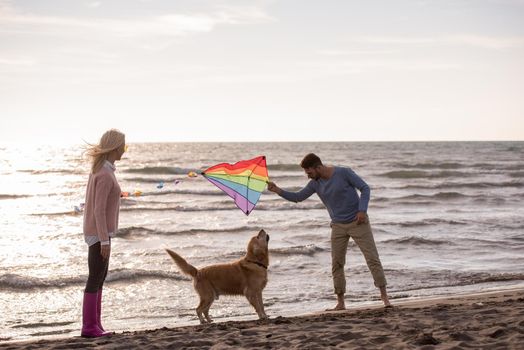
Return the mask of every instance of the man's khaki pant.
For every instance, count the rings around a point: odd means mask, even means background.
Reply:
[[[386,280],[374,240],[370,224],[368,219],[368,223],[357,225],[356,221],[346,224],[335,223],[331,224],[332,231],[331,236],[332,260],[332,272],[335,294],[344,294],[346,291],[346,283],[344,269],[349,238],[351,237],[360,249],[364,256],[370,271],[373,277],[375,286],[379,288],[387,285]]]

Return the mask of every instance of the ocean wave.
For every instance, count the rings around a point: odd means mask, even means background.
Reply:
[[[417,163],[397,162],[390,165],[400,168],[430,169],[457,169],[469,167],[461,163],[455,162],[437,162]]]
[[[152,178],[140,177],[124,177],[122,180],[127,182],[134,183],[158,184],[160,181],[164,182],[164,185],[167,186],[171,185],[171,181],[172,182],[179,181],[183,181],[184,178],[180,177],[172,178],[162,178],[156,177]],[[175,185],[174,182],[172,185]]]
[[[492,197],[480,196],[474,199],[474,201],[478,203],[484,204],[488,203],[494,205],[501,205],[507,202],[507,200],[503,198],[497,197]],[[516,197],[512,198],[515,199],[515,198]]]
[[[498,241],[471,237],[463,238],[454,238],[453,240],[429,238],[413,235],[411,236],[405,236],[397,238],[383,240],[381,243],[386,244],[391,244],[415,246],[429,246],[450,245],[448,246],[457,245],[464,247],[466,247],[461,249],[470,249],[477,250],[481,247],[483,249],[494,248],[517,249],[521,249],[519,243],[508,246],[509,241],[523,242],[524,239],[515,238],[518,236],[509,237],[506,239]]]
[[[161,207],[149,207],[141,205],[137,206],[123,207],[119,210],[124,211],[160,211],[158,212],[167,211],[192,212],[222,211],[239,210],[231,200],[223,203],[215,203],[214,205],[190,207],[186,207],[182,205],[169,205]],[[297,206],[293,204],[280,204],[274,205],[258,204],[255,210],[260,211],[275,211],[298,210],[310,210],[325,209],[325,206],[321,203],[313,203],[315,204]],[[276,200],[275,203],[279,203]]]
[[[504,151],[511,152],[522,152],[524,149],[524,148],[516,146],[510,146]]]
[[[428,245],[432,246],[445,245],[451,245],[452,243],[446,240],[430,239],[418,236],[410,236],[408,237],[403,237],[394,239],[390,239],[382,241],[381,243],[390,244],[398,244],[415,246]]]
[[[147,191],[141,192],[139,196],[133,196],[134,190],[130,191],[123,191],[131,193],[126,199],[145,197],[152,196],[159,196],[175,194],[176,195],[187,195],[210,196],[224,196],[224,193],[218,189],[214,190],[194,190],[178,189],[172,190],[161,189],[154,191]]]
[[[477,196],[472,196],[461,194],[463,193],[455,192],[440,192],[433,194],[429,195],[421,194],[416,194],[400,197],[394,199],[407,200],[416,199],[414,200],[422,199],[426,199],[431,198],[443,200],[459,199],[469,197],[475,197]]]
[[[521,170],[524,165],[517,164],[507,165],[503,163],[486,163],[484,162],[471,164],[456,162],[421,162],[417,163],[401,162],[397,162],[393,163],[386,163],[386,165],[397,168],[408,169],[420,169],[424,170],[435,169],[451,170],[460,169],[470,169],[493,170],[509,171],[514,170]]]
[[[273,201],[273,204],[269,205],[264,202],[257,206],[257,210],[277,211],[298,210],[312,210],[325,209],[325,205],[321,202],[311,202],[307,204],[302,203],[298,205],[296,203],[292,203],[280,200],[275,200],[277,201]]]
[[[457,192],[439,192],[432,194],[413,194],[405,196],[397,197],[374,197],[373,201],[381,202],[386,201],[397,201],[418,200],[436,199],[439,200],[453,200],[465,198],[475,198],[480,196],[475,196],[467,195]]]
[[[62,288],[86,284],[86,276],[65,277],[43,278],[13,274],[0,275],[0,290],[5,289],[21,291],[30,291],[36,289],[41,289]],[[109,282],[132,281],[150,279],[161,279],[188,280],[188,278],[182,275],[176,273],[163,271],[146,270],[118,269],[109,270],[106,281]]]
[[[197,206],[171,205],[173,204],[163,202],[129,201],[123,201],[119,211],[123,212],[167,212],[171,211],[184,212],[203,212],[226,211],[234,211],[239,210],[232,200],[225,200],[223,201],[215,202],[211,205]],[[279,200],[270,200],[271,204],[257,204],[256,211],[271,211],[314,210],[323,209],[326,207],[321,203],[315,203],[307,205],[302,205],[298,206],[295,204],[283,202]],[[41,212],[26,214],[32,216],[50,217],[71,216],[82,216],[84,212],[73,210],[52,212]]]
[[[418,207],[426,206],[431,206],[440,204],[436,201],[399,201],[395,203],[395,204],[399,206],[420,206]],[[381,207],[384,208],[384,206]]]
[[[115,237],[116,238],[129,238],[135,236],[140,236],[152,234],[157,234],[162,231],[155,230],[144,227],[138,226],[130,226],[132,227],[119,228]]]
[[[301,255],[312,256],[319,252],[325,251],[326,250],[313,244],[306,245],[294,246],[289,247],[275,248],[270,248],[269,251],[270,256],[286,256]],[[224,254],[220,256],[219,261],[226,261],[234,259],[238,259],[244,256],[246,252],[242,251],[229,252]],[[215,261],[216,256],[211,258]]]
[[[122,269],[115,269],[113,270],[109,270],[106,280],[107,282],[128,281],[150,279],[161,279],[184,280],[189,280],[189,278],[183,275],[176,273],[159,270],[144,270]]]
[[[385,177],[393,179],[404,179],[427,178],[438,178],[459,177],[463,178],[464,177],[470,177],[471,175],[470,173],[454,171],[448,171],[432,172],[416,170],[400,170],[396,171],[391,171],[377,175],[380,176]]]
[[[524,178],[524,172],[520,171],[516,172],[508,174],[510,177],[517,178]]]
[[[138,197],[132,195],[135,190],[123,191],[131,193],[126,199],[145,197],[152,196],[158,196],[174,194],[177,195],[187,195],[210,196],[224,196],[224,192],[213,186],[206,190],[180,189],[167,190],[166,188],[153,191],[142,191]],[[291,191],[299,191],[303,187],[295,186],[286,188],[286,190]],[[263,193],[269,193],[267,190]],[[137,190],[141,190],[138,187]]]
[[[504,170],[508,170],[521,171],[524,167],[524,163],[516,163],[518,164],[513,164],[509,166],[504,166],[503,168]]]
[[[422,185],[412,184],[396,187],[393,188],[402,189],[438,189],[461,188],[481,189],[488,188],[520,188],[524,187],[524,183],[517,181],[508,181],[504,182],[474,182],[462,183],[450,182],[434,184],[426,184]]]
[[[31,195],[21,194],[0,194],[0,200],[16,199],[21,198],[31,197]]]
[[[467,225],[467,223],[462,221],[451,220],[441,219],[429,219],[427,220],[421,221],[399,222],[384,222],[379,224],[384,225],[391,225],[405,227],[407,228],[412,227],[435,226],[436,225]]]
[[[302,173],[303,171],[299,164],[269,164],[267,165],[268,171],[297,171]]]
[[[480,248],[482,250],[495,248],[505,250],[519,250],[523,248],[522,246],[511,241],[519,241],[514,239],[516,237],[510,237],[498,240],[494,240],[478,238],[469,237],[465,238],[455,239],[455,242],[460,243],[466,248],[462,249],[470,249],[476,251]]]
[[[119,210],[121,211],[128,212],[135,211],[139,211],[143,212],[150,211],[156,211],[160,212],[167,211],[190,212],[195,212],[218,211],[222,211],[233,210],[237,208],[233,203],[233,206],[225,206],[221,207],[213,206],[191,207],[186,207],[179,205],[172,205],[161,207],[150,207],[144,206],[124,207]]]
[[[501,282],[520,281],[524,281],[524,273],[499,273],[477,272],[457,272],[449,270],[441,270],[419,271],[406,270],[402,271],[396,270],[386,270],[386,275],[395,275],[403,280],[408,276],[412,279],[416,275],[416,282],[407,282],[398,287],[390,289],[395,292],[399,291],[403,292],[416,290],[442,288],[449,287],[458,287],[486,283]]]
[[[27,215],[34,216],[52,217],[59,216],[81,216],[84,214],[80,211],[76,211],[73,209],[69,211],[50,212],[46,213],[32,213]]]
[[[0,276],[0,289],[12,289],[24,291],[24,290],[39,289],[56,288],[60,288],[78,284],[85,283],[85,277],[67,277],[58,279],[56,278],[47,279],[21,275],[15,274],[5,274]]]
[[[269,251],[271,256],[272,255],[288,256],[295,255],[303,255],[312,256],[319,252],[325,251],[325,249],[313,244],[309,244],[307,245],[296,246],[270,249]]]
[[[133,227],[122,228],[118,230],[116,237],[127,238],[135,236],[150,235],[189,235],[201,233],[225,233],[248,232],[254,232],[257,230],[252,228],[254,227],[245,226],[223,229],[213,229],[199,228],[183,230],[169,231],[156,230],[148,228],[137,226],[131,226]]]
[[[184,189],[177,189],[181,185],[178,183],[187,183],[197,181],[193,178],[182,177],[170,178],[163,178],[159,176],[151,178],[141,177],[127,177],[122,179],[123,183],[137,184],[139,189],[140,184],[149,187],[149,185],[155,185],[161,182],[164,182],[164,188],[147,194],[149,195],[166,194],[165,192],[174,193],[182,193],[193,194],[191,193],[200,194],[210,194],[212,191],[199,191]],[[270,180],[275,182],[290,181],[294,181],[298,179],[302,179],[306,180],[303,174],[285,174],[281,175],[275,174],[270,174]],[[175,188],[175,190],[166,190],[166,188]],[[295,191],[300,189],[303,187],[296,187]]]
[[[115,238],[122,238],[127,239],[135,237],[139,237],[149,235],[170,236],[183,235],[206,234],[241,233],[254,233],[258,232],[259,228],[252,226],[242,226],[227,228],[218,228],[214,229],[206,228],[197,228],[181,230],[167,231],[159,230],[138,226],[130,226],[132,227],[120,228]],[[328,223],[317,224],[309,222],[309,224],[300,225],[304,228],[328,228]],[[294,238],[300,237],[302,239],[310,239],[318,237],[315,235],[302,234],[304,235],[294,236]]]
[[[190,172],[194,172],[199,174],[205,169],[183,168],[176,167],[154,166],[147,166],[145,167],[131,168],[123,170],[124,173],[139,174],[163,175],[186,175]]]
[[[64,326],[76,323],[75,321],[65,321],[63,322],[48,322],[50,323],[42,322],[33,323],[17,324],[10,327],[14,329],[19,328],[29,328],[52,327]]]
[[[20,169],[22,170],[17,170],[17,172],[26,173],[28,173],[32,175],[51,174],[84,174],[86,170],[82,169],[41,169],[37,170],[25,169]]]

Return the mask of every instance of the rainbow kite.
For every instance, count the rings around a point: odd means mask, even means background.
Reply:
[[[260,156],[252,159],[240,161],[234,164],[224,163],[214,165],[201,173],[204,177],[223,191],[232,198],[233,198],[238,208],[242,210],[247,216],[251,213],[259,199],[262,192],[265,188],[267,181],[269,180],[265,156]]]

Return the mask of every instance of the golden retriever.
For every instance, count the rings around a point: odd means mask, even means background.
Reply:
[[[255,309],[260,319],[267,319],[264,309],[262,297],[262,291],[265,287],[267,283],[267,269],[269,262],[268,246],[269,236],[263,229],[258,234],[250,239],[247,247],[247,251],[244,257],[232,263],[212,265],[198,269],[191,265],[178,254],[166,248],[167,253],[171,256],[182,272],[192,277],[194,288],[200,297],[200,301],[196,311],[198,317],[201,323],[213,322],[209,315],[209,310],[213,302],[221,295],[244,295]]]

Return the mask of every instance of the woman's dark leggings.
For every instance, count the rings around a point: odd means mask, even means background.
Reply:
[[[100,241],[95,244],[89,246],[88,259],[89,274],[85,289],[85,292],[90,293],[97,293],[99,289],[102,289],[103,284],[107,275],[109,262],[109,258],[105,259],[101,256],[100,251]]]

